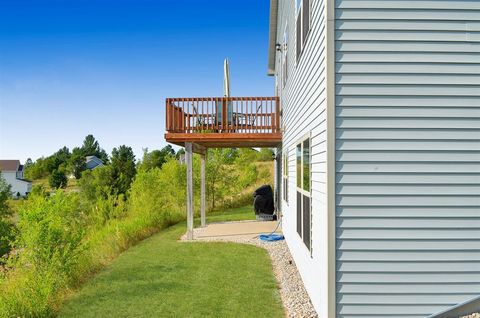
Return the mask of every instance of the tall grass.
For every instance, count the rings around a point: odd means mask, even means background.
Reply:
[[[178,222],[184,218],[186,168],[171,158],[161,169],[143,170],[139,171],[127,195],[128,200],[121,196],[101,195],[84,192],[66,192],[59,191],[54,195],[47,196],[44,192],[34,193],[19,208],[18,233],[14,246],[14,252],[7,261],[6,270],[0,273],[0,317],[51,317],[55,316],[62,301],[89,277],[109,263],[123,251],[145,238],[162,229]],[[223,185],[222,205],[232,207],[251,202],[251,194],[253,187],[270,179],[270,164],[261,162],[250,175],[246,174],[252,166],[222,167],[234,170],[240,170],[240,174],[247,175],[239,183]],[[195,164],[195,189],[199,191],[199,165]],[[199,195],[195,195],[197,208]]]
[[[163,170],[140,171],[131,187],[129,204],[111,201],[110,197],[87,208],[82,204],[79,194],[58,192],[55,196],[32,195],[19,210],[18,235],[15,243],[16,251],[7,262],[7,270],[2,274],[0,288],[0,317],[51,317],[55,315],[62,300],[76,287],[92,274],[102,268],[124,250],[161,229],[182,220],[184,213],[184,188],[179,181],[185,169],[174,161],[170,161]],[[98,217],[98,213],[111,216],[105,221],[104,217]],[[111,213],[98,212],[106,209]]]

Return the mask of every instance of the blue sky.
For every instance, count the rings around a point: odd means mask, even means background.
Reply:
[[[231,72],[231,90],[233,96],[269,96],[273,94],[273,79],[266,76],[267,60],[269,0],[219,1],[181,0],[74,0],[40,1],[0,0],[0,158],[24,160],[50,154],[65,145],[70,148],[80,145],[85,135],[92,133],[109,153],[113,147],[123,144],[131,146],[139,158],[143,146],[155,150],[164,146],[164,101],[166,97],[203,96],[222,96],[223,58],[229,57]]]

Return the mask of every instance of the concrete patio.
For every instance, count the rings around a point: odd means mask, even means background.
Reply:
[[[261,234],[268,234],[275,230],[278,224],[278,221],[240,221],[237,222],[212,223],[203,228],[196,229],[194,237],[195,240],[211,240],[216,238],[219,239],[252,239]],[[278,227],[275,233],[281,233],[281,227]]]

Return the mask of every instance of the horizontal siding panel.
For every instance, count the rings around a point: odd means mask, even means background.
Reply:
[[[455,163],[387,163],[383,162],[371,163],[350,163],[337,163],[336,167],[336,171],[346,173],[350,172],[357,173],[383,173],[381,172],[389,173],[429,173],[480,173],[480,165],[476,163],[463,163],[459,164]],[[463,187],[462,190],[471,191],[472,187]],[[399,188],[395,190],[399,191],[404,188],[404,186]],[[454,191],[454,187],[450,190]],[[369,185],[363,185],[367,187]]]
[[[336,63],[336,72],[340,74],[347,73],[353,73],[368,74],[373,73],[390,74],[394,73],[397,74],[409,74],[413,73],[424,74],[473,74],[475,75],[480,73],[480,65],[476,64],[468,64],[424,63],[392,63],[354,62],[349,63]]]
[[[476,262],[480,261],[480,251],[475,252],[458,250],[459,251],[447,251],[443,250],[437,251],[391,251],[387,250],[383,251],[375,251],[370,250],[366,251],[338,251],[337,256],[338,261],[378,261],[403,262],[407,261],[416,262],[426,261],[435,262],[453,262],[455,261],[460,262],[464,261],[469,262]],[[480,291],[479,286],[472,283],[471,285],[457,285],[453,286],[449,285],[444,287],[446,288],[450,287],[448,293],[461,292],[465,292]],[[403,285],[384,285],[385,292],[405,292],[406,290]],[[421,290],[416,290],[416,292],[420,292],[429,290],[433,291],[432,287],[423,286],[425,287]],[[352,289],[348,292],[361,292],[361,289],[355,290]],[[446,292],[443,290],[437,290],[438,293]],[[367,289],[363,291],[367,293],[371,291]]]
[[[375,310],[376,314],[372,315],[371,307],[368,305],[363,305],[358,304],[354,305],[347,305],[349,306],[341,305],[337,305],[337,313],[343,315],[347,315],[344,317],[353,318],[349,315],[359,316],[357,315],[366,315],[366,317],[391,317],[388,313],[398,313],[400,310],[403,316],[404,317],[411,318],[410,314],[411,315],[421,315],[420,317],[424,318],[431,313],[438,311],[438,306],[432,305],[411,305],[407,307],[400,305],[381,305],[375,306]],[[455,305],[451,303],[450,305]],[[447,307],[443,308],[446,309]]]
[[[336,41],[336,47],[337,53],[342,52],[419,52],[423,53],[432,52],[444,52],[448,53],[461,52],[469,53],[480,52],[480,43],[468,42],[409,42],[407,41],[397,42],[390,40],[384,41]],[[408,25],[401,20],[400,25]],[[424,22],[430,25],[432,25],[431,22]]]
[[[395,1],[391,0],[387,1],[383,0],[336,0],[335,2],[336,8],[345,9],[357,8],[358,9],[406,9],[404,8],[413,9],[423,9],[436,10],[440,9],[445,10],[474,10],[472,9],[480,10],[480,4],[474,0],[437,1],[431,0],[399,0]]]
[[[402,31],[392,30],[388,32],[381,32],[369,30],[341,31],[336,32],[336,40],[342,41],[343,40],[353,40],[358,41],[362,40],[369,41],[383,41],[390,40],[393,38],[397,41],[417,41],[426,42],[424,41],[433,42],[480,42],[480,32],[470,31],[446,31],[442,32],[426,31]]]
[[[357,118],[353,117],[337,117],[336,127],[341,128],[417,128],[442,128],[451,129],[455,128],[462,129],[480,129],[480,120],[473,118],[457,118],[447,119],[439,117],[437,118],[416,118],[412,117],[398,118],[387,118],[380,120],[370,117]]]
[[[406,74],[398,74],[394,75],[384,74],[370,74],[368,77],[361,74],[343,74],[336,77],[336,83],[341,84],[375,84],[402,85],[410,84],[427,85],[432,85],[436,84],[441,85],[480,85],[480,76],[476,75],[426,75],[420,75],[413,78]]]
[[[395,219],[391,218],[387,219],[383,218],[344,218],[337,220],[337,227],[342,229],[351,228],[356,229],[366,228],[373,229],[377,228],[386,229],[388,228],[393,229],[416,229],[420,228],[426,230],[430,229],[443,228],[448,229],[452,228],[465,229],[475,229],[480,232],[480,218],[466,218],[450,219],[446,222],[443,218],[438,219],[432,218],[427,219],[421,218],[401,218]]]
[[[478,207],[467,207],[463,206],[449,207],[358,207],[360,206],[354,207],[348,206],[346,207],[337,207],[336,212],[338,216],[345,217],[370,218],[370,217],[393,218],[398,218],[402,217],[409,218],[447,218],[446,222],[451,218],[460,218],[458,217],[474,218],[478,217]]]
[[[337,197],[337,202],[338,206],[418,206],[476,206],[480,209],[480,196],[476,195],[469,196],[463,195],[442,196],[414,195],[405,195],[401,196],[395,195],[380,195],[341,195]],[[421,179],[419,183],[424,182]],[[419,222],[413,222],[416,224]]]
[[[347,294],[357,293],[360,294],[375,294],[379,293],[390,294],[399,294],[418,295],[427,294],[440,295],[444,294],[451,295],[466,295],[478,293],[478,287],[474,284],[445,284],[440,288],[437,286],[429,284],[397,284],[393,285],[381,284],[373,284],[369,283],[363,284],[348,283],[346,284],[337,284],[337,291]]]
[[[393,151],[388,152],[384,151],[338,151],[336,154],[337,161],[378,162],[382,161],[385,162],[457,162],[461,163],[466,162],[476,162],[480,163],[480,153],[472,152],[455,152],[457,153],[447,152],[431,151],[425,152],[415,151],[417,152]]]
[[[379,20],[372,21],[364,20],[348,20],[344,21],[340,21],[336,23],[336,30],[377,30],[381,31],[402,30],[420,30],[443,31],[480,31],[480,22],[450,21],[437,21],[435,24],[430,21],[411,21],[407,23],[403,21]]]
[[[412,185],[421,184],[479,184],[480,175],[476,174],[419,174],[421,173],[413,174],[402,173],[404,174],[382,173],[373,174],[365,173],[346,173],[337,175],[336,182],[340,184],[414,184]]]
[[[336,190],[338,195],[418,195],[439,195],[443,196],[448,195],[471,195],[480,196],[480,185],[435,185],[370,185],[366,184],[356,185],[348,185],[338,185]]]
[[[420,240],[442,239],[455,240],[478,240],[480,243],[480,229],[440,229],[436,228],[420,229],[414,229],[410,228],[406,229],[380,229],[372,230],[371,228],[365,229],[345,229],[339,228],[338,238],[343,239],[397,239]],[[475,266],[480,269],[480,265],[475,262]]]
[[[423,9],[411,10],[403,9],[405,10],[391,9],[368,9],[364,10],[352,9],[337,9],[335,11],[335,18],[339,20],[363,19],[366,20],[410,20],[451,21],[480,21],[480,10],[431,10]],[[450,1],[451,3],[455,1]]]
[[[435,141],[411,140],[393,140],[389,141],[383,140],[339,140],[336,144],[336,149],[339,150],[410,150],[432,150],[445,151],[449,150],[453,151],[457,150],[462,151],[480,151],[480,141],[474,140],[469,140],[465,141],[457,140],[455,142],[449,141],[443,141],[439,140]]]
[[[352,273],[349,272],[340,274],[339,283],[364,281],[370,277],[370,283],[380,283],[384,282],[401,283],[435,283],[441,281],[448,283],[480,283],[480,273],[476,272],[472,273],[468,272],[462,273],[450,273],[447,275],[440,273],[427,273],[423,272],[413,273],[400,273],[396,272],[386,273],[370,273],[366,274],[360,273]]]
[[[465,63],[480,64],[480,58],[477,53],[418,53],[396,52],[343,52],[336,54],[336,61],[343,62],[367,62],[384,63],[388,62],[403,63],[409,63],[414,60],[417,63],[421,62],[434,63]]]
[[[336,115],[339,117],[408,117],[413,118],[417,117],[424,118],[476,118],[480,119],[480,107],[476,108],[468,107],[462,108],[458,107],[449,109],[434,107],[429,107],[425,108],[419,107],[374,107],[360,107],[336,107]]]
[[[453,129],[449,130],[440,128],[434,129],[381,129],[383,128],[377,129],[372,128],[370,129],[357,129],[353,128],[349,129],[336,129],[336,139],[361,140],[365,139],[376,140],[468,140],[479,141],[479,131],[464,129]],[[437,109],[437,116],[444,113],[439,109]],[[455,112],[451,109],[446,113],[454,114]],[[404,109],[404,113],[408,113],[408,109]],[[456,114],[459,116],[461,112]]]
[[[442,251],[446,250],[449,251],[465,251],[465,253],[469,253],[471,251],[480,251],[480,243],[477,241],[462,241],[454,240],[456,241],[442,240],[421,240],[417,241],[401,240],[378,240],[373,239],[365,240],[352,240],[344,239],[337,242],[337,249],[342,250],[386,250],[409,251],[430,251],[435,250]],[[442,281],[446,283],[450,281]],[[475,282],[480,283],[480,280]]]
[[[447,86],[425,85],[421,86],[415,85],[342,85],[336,88],[336,94],[341,95],[391,95],[396,96],[400,95],[421,96],[429,96],[433,95],[438,96],[478,96],[480,90],[480,86]]]
[[[404,304],[409,305],[407,304],[419,305],[444,304],[450,302],[453,304],[461,303],[467,299],[475,297],[475,294],[466,294],[444,295],[418,295],[414,294],[406,295],[397,295],[399,294],[389,295],[378,293],[379,294],[361,295],[344,295],[337,300],[341,304],[378,304],[383,305]]]
[[[390,106],[395,107],[403,106],[404,107],[417,107],[421,106],[426,107],[443,107],[447,108],[454,107],[479,107],[480,103],[480,96],[464,96],[460,98],[453,96],[444,96],[440,97],[434,96],[387,96],[389,97],[381,96],[336,96],[336,102],[337,106],[350,106],[354,107],[359,106],[377,107],[375,106],[386,107]]]

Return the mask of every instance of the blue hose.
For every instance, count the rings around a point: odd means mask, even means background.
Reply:
[[[263,234],[259,235],[259,239],[263,241],[271,242],[283,240],[285,239],[283,235],[279,234],[274,234],[279,227],[281,223],[281,218],[280,218],[276,227],[271,233],[267,234]]]
[[[259,239],[263,241],[268,241],[268,242],[284,240],[284,236],[283,235],[275,234],[261,234],[263,235],[259,235]]]

